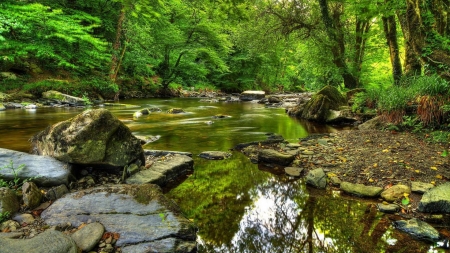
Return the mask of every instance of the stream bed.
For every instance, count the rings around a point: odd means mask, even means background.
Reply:
[[[339,131],[335,128],[313,124],[288,117],[282,108],[266,108],[262,105],[248,102],[234,103],[204,103],[197,99],[144,99],[120,101],[124,103],[143,107],[158,107],[163,111],[133,119],[133,113],[140,108],[107,107],[138,136],[159,136],[157,140],[145,145],[143,149],[154,149],[192,152],[194,161],[194,172],[175,186],[166,190],[166,194],[178,204],[185,215],[198,226],[198,252],[386,252],[446,252],[435,245],[415,240],[408,235],[395,229],[387,215],[377,211],[375,204],[377,199],[365,200],[344,196],[339,192],[334,190],[318,190],[307,186],[302,179],[294,179],[281,172],[283,168],[267,167],[251,163],[249,159],[239,152],[232,151],[232,157],[226,160],[211,161],[199,158],[198,154],[204,151],[227,151],[240,143],[266,139],[266,133],[274,133],[282,135],[287,141],[294,143],[310,134]],[[82,112],[84,108],[40,108],[31,110],[23,109],[0,111],[0,147],[20,151],[28,152],[30,147],[29,139],[35,134],[50,125],[70,118]],[[164,112],[172,108],[181,108],[187,113],[179,114],[168,114]],[[219,119],[211,118],[219,114],[231,116]]]

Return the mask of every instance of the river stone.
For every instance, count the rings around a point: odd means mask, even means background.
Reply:
[[[439,213],[450,213],[450,183],[445,183],[429,190],[423,195],[418,207],[418,210],[422,212]]]
[[[297,149],[301,147],[301,144],[297,143],[290,143],[286,144],[286,147],[292,149]]]
[[[294,160],[295,156],[291,154],[284,154],[272,149],[263,149],[259,151],[258,156],[258,161],[267,163],[283,165],[283,166],[287,166]]]
[[[391,203],[386,204],[382,203],[378,203],[377,206],[377,207],[381,212],[388,213],[393,213],[397,212],[400,208],[400,206],[396,204],[389,204]]]
[[[414,218],[407,221],[403,220],[399,220],[394,222],[395,227],[400,230],[409,234],[414,237],[418,239],[424,240],[432,242],[437,242],[439,239],[439,232],[433,227],[427,223],[418,219]]]
[[[339,110],[329,110],[329,112],[326,119],[326,123],[333,124],[348,123],[352,123],[356,121],[358,121],[357,120],[351,110],[351,108],[347,108],[343,106],[339,108],[341,109]]]
[[[173,151],[161,150],[149,150],[145,149],[144,152],[145,156],[162,156],[178,154],[179,155],[183,155],[187,156],[192,157],[192,153],[190,152]]]
[[[25,182],[22,186],[22,192],[23,196],[22,198],[25,206],[29,208],[30,209],[32,209],[40,205],[42,198],[42,193],[41,193],[39,188],[32,182]]]
[[[77,245],[75,243],[69,236],[55,230],[47,230],[30,239],[22,240],[24,239],[15,239],[0,237],[0,246],[1,244],[0,252],[3,253],[34,252],[59,253],[77,253],[78,251]]]
[[[239,97],[240,100],[242,101],[246,101],[259,100],[265,97],[265,91],[260,91],[249,90],[242,92]]]
[[[115,185],[92,188],[68,194],[57,200],[40,215],[43,220],[51,226],[70,222],[73,226],[78,226],[89,221],[102,223],[106,231],[120,233],[120,238],[116,241],[116,246],[125,247],[132,245],[136,247],[143,244],[151,248],[164,244],[159,252],[176,252],[177,245],[188,243],[195,247],[196,234],[194,225],[188,220],[180,215],[180,210],[173,202],[165,197],[158,186],[150,184],[140,185]],[[169,239],[174,239],[169,243],[162,243]],[[137,252],[132,250],[124,252]]]
[[[35,220],[33,216],[33,215],[27,213],[23,213],[23,214],[18,213],[11,218],[15,221],[16,221],[20,224],[26,223],[27,224],[32,224]]]
[[[105,230],[103,225],[97,222],[93,222],[95,223],[90,223],[86,225],[79,230],[72,234],[71,237],[75,242],[80,249],[84,251],[89,251],[93,249],[97,244],[99,242],[103,235]]]
[[[6,220],[0,224],[0,231],[4,231],[6,230],[12,232],[13,232],[20,228],[21,226],[17,221],[11,220]],[[1,232],[0,234],[2,234]]]
[[[183,155],[176,154],[167,160],[155,162],[150,168],[140,171],[132,175],[126,179],[126,184],[140,184],[151,183],[163,186],[172,180],[176,179],[177,177],[185,175],[193,169],[193,160],[191,157]]]
[[[65,184],[69,185],[69,180],[73,177],[71,173],[71,166],[66,163],[61,162],[51,157],[32,155],[26,153],[0,148],[0,167],[10,164],[11,160],[14,168],[18,168],[20,165],[24,165],[25,167],[17,172],[17,177],[22,180],[27,179],[32,179],[32,181],[41,186],[51,186]],[[12,180],[16,177],[11,169],[2,169],[0,172],[0,178],[7,180]]]
[[[372,186],[366,186],[362,184],[355,184],[347,182],[342,182],[340,185],[340,189],[347,193],[356,195],[364,197],[375,197],[379,196],[383,189],[384,188]]]
[[[199,157],[211,160],[221,160],[229,158],[232,154],[228,152],[218,151],[205,151],[201,153],[200,152]]]
[[[430,183],[428,183],[412,181],[411,184],[411,191],[414,192],[420,193],[422,194],[426,192],[432,188],[434,188],[434,185]]]
[[[127,126],[126,126],[109,111],[105,109],[94,109],[87,110],[76,116],[68,120],[52,125],[32,138],[34,149],[39,155],[51,156],[61,161],[76,164],[122,167],[137,161],[144,165],[145,162],[144,153],[139,140],[131,132]]]
[[[69,191],[66,185],[62,184],[64,185],[58,185],[60,186],[53,187],[47,191],[47,192],[45,195],[46,198],[53,201],[57,199],[62,197],[64,194],[69,193]]]
[[[400,185],[395,185],[385,190],[381,193],[381,197],[387,201],[390,202],[392,202],[400,199],[405,196],[404,195],[406,192],[406,194],[410,194],[411,193],[411,189],[408,186],[399,184]]]
[[[20,204],[17,196],[14,191],[8,188],[4,187],[3,187],[1,188],[0,189],[0,213],[2,213],[9,212],[11,216],[12,215],[16,213],[19,209],[20,208]]]
[[[323,189],[326,188],[327,178],[327,177],[324,171],[321,168],[310,170],[306,178],[306,183],[315,187]]]
[[[179,108],[172,108],[168,110],[167,113],[170,114],[176,114],[185,113],[185,111],[183,109]]]
[[[299,177],[300,176],[302,171],[303,171],[303,168],[297,167],[285,167],[284,170],[285,168],[285,173],[290,176],[297,177]]]

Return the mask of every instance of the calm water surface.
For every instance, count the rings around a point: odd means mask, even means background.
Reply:
[[[319,191],[305,186],[303,180],[294,180],[279,172],[284,168],[267,168],[250,163],[246,157],[234,151],[232,158],[224,161],[209,161],[196,157],[200,152],[214,150],[226,151],[240,143],[260,140],[264,140],[268,132],[280,134],[288,141],[295,142],[311,133],[337,131],[333,128],[309,124],[287,117],[283,109],[269,109],[254,103],[202,103],[197,99],[140,99],[120,102],[145,107],[159,107],[164,112],[133,119],[133,114],[138,108],[108,108],[131,129],[134,134],[142,136],[161,135],[160,139],[143,147],[147,149],[160,149],[192,152],[195,163],[194,173],[179,185],[169,191],[167,195],[178,203],[185,215],[198,226],[199,252],[388,252],[444,252],[435,246],[413,240],[408,236],[394,229],[386,216],[376,211],[372,203],[341,196],[339,193]],[[71,118],[84,110],[71,108],[42,108],[34,110],[9,110],[0,112],[0,147],[22,151],[29,151],[30,146],[28,139],[49,125]],[[163,113],[171,108],[182,108],[188,113],[175,115]],[[211,119],[216,114],[226,114],[232,117],[223,119]],[[205,124],[212,120],[214,124]]]

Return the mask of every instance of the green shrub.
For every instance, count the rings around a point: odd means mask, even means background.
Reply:
[[[10,212],[0,212],[0,224],[5,221],[9,219],[11,215],[10,216]]]

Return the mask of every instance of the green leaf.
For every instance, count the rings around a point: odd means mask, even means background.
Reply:
[[[448,155],[448,150],[444,150],[441,155],[443,157],[449,156]]]
[[[410,203],[410,199],[406,197],[402,199],[402,205],[406,206],[407,205]]]

